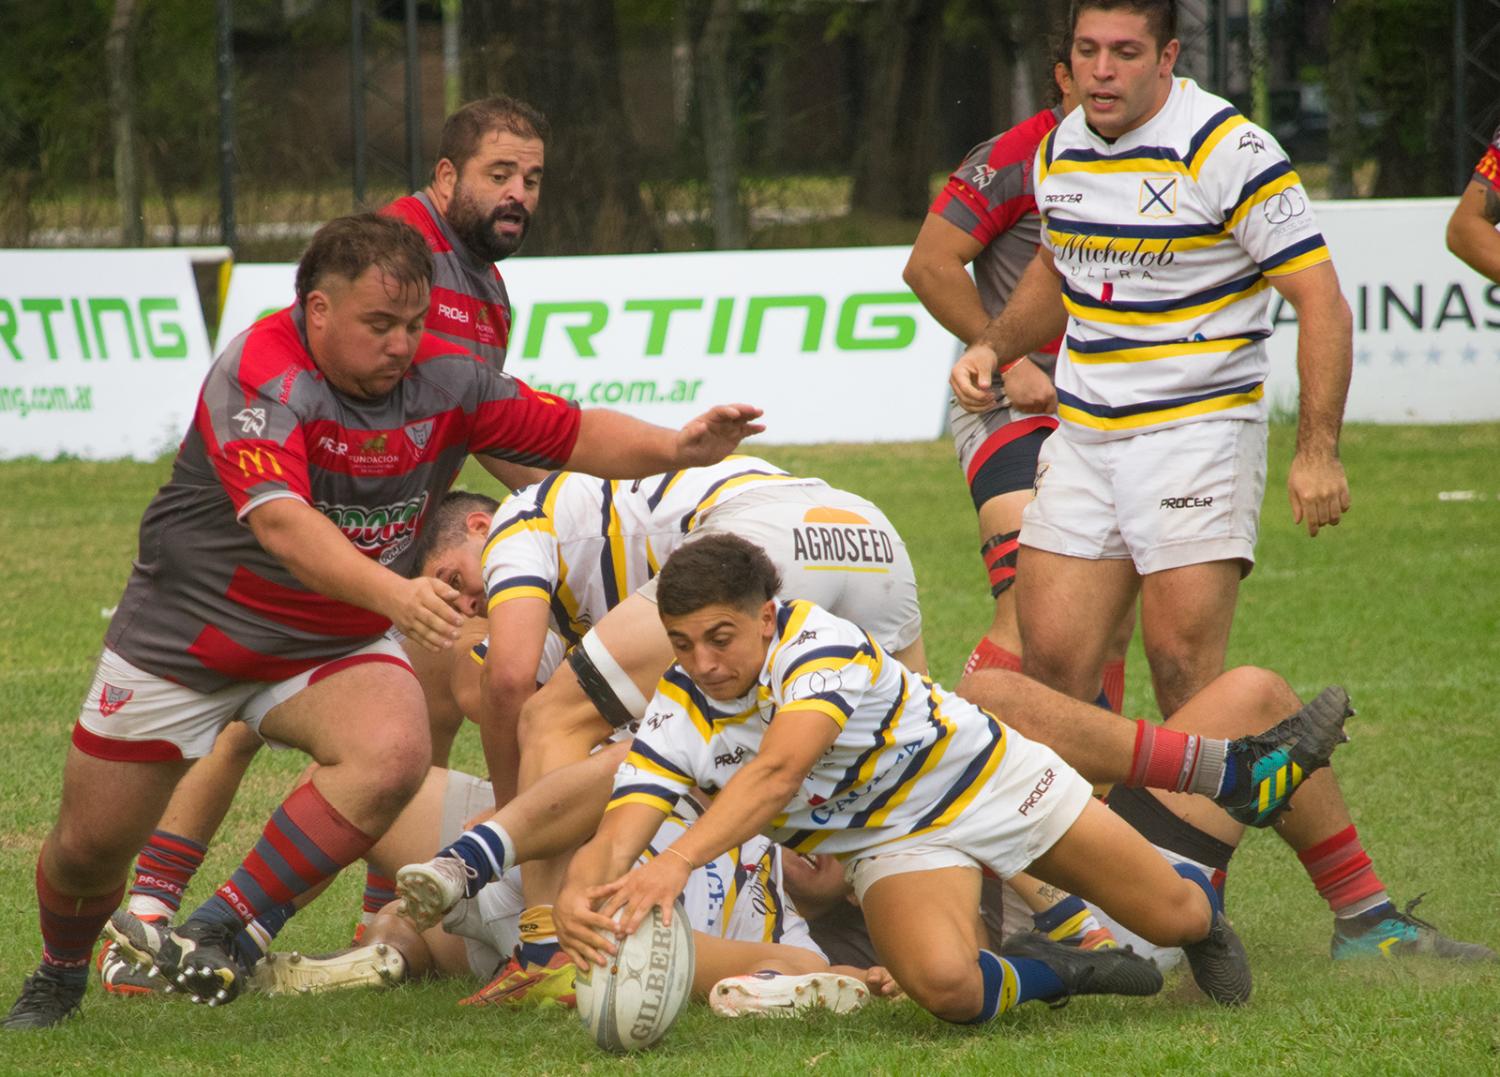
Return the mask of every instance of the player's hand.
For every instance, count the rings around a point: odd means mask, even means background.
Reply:
[[[1023,358],[1002,375],[1003,388],[1010,406],[1019,411],[1032,414],[1043,414],[1056,412],[1057,402],[1055,386],[1046,373],[1028,358]]]
[[[452,646],[459,636],[464,619],[453,604],[461,597],[459,592],[441,580],[431,577],[408,579],[398,577],[385,610],[381,610],[402,633],[429,651],[440,652]]]
[[[603,899],[600,911],[617,922],[622,937],[633,933],[648,916],[654,906],[662,910],[664,924],[670,924],[674,903],[686,885],[692,869],[682,856],[664,851],[646,864],[638,866],[620,879],[591,891],[592,895]]]
[[[950,373],[950,386],[956,400],[964,410],[976,413],[990,410],[998,406],[998,401],[992,389],[992,381],[999,361],[996,352],[986,344],[976,343],[968,348],[955,364]]]
[[[716,406],[683,426],[677,436],[677,462],[680,467],[707,466],[718,462],[735,449],[744,438],[765,431],[764,424],[754,422],[763,414],[761,409],[742,404]]]
[[[1309,535],[1315,537],[1321,527],[1338,525],[1342,515],[1350,510],[1351,500],[1346,476],[1340,460],[1335,456],[1323,454],[1315,455],[1299,452],[1294,457],[1288,473],[1288,491],[1294,524],[1306,524]]]
[[[608,963],[608,955],[616,953],[614,921],[597,912],[589,896],[592,891],[574,886],[564,888],[554,903],[553,913],[559,944],[579,968],[586,968],[592,965],[602,966]]]
[[[873,966],[865,970],[864,977],[866,985],[874,996],[897,1000],[907,997],[888,970],[882,966]]]

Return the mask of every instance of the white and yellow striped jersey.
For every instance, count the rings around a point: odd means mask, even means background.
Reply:
[[[550,604],[552,626],[571,646],[613,607],[653,577],[674,548],[708,510],[750,490],[774,484],[821,484],[821,480],[797,478],[757,457],[731,456],[713,466],[680,470],[632,482],[605,480],[577,473],[559,472],[506,498],[494,516],[482,557],[488,611],[513,598],[538,598]]]
[[[1039,145],[1036,163],[1037,204],[1043,217],[1042,238],[1060,273],[1068,323],[1056,373],[1059,416],[1068,435],[1078,440],[1098,441],[1205,419],[1266,419],[1264,384],[1270,365],[1262,342],[1271,332],[1269,278],[1294,273],[1330,258],[1301,181],[1277,141],[1223,100],[1186,79],[1175,79],[1163,108],[1144,125],[1110,142],[1089,128],[1082,109],[1075,109]]]
[[[570,472],[558,472],[539,483],[510,495],[496,511],[482,557],[488,612],[503,603],[521,598],[537,598],[549,603],[552,628],[570,644],[576,644],[589,628],[653,574],[646,555],[645,535],[626,534],[616,502],[621,483]]]
[[[755,836],[692,871],[682,895],[694,930],[717,937],[741,941],[796,945],[822,953],[813,941],[804,921],[784,892],[781,848],[763,836]],[[640,860],[647,861],[675,842],[701,814],[703,809],[691,795],[682,797],[661,825]]]
[[[874,851],[897,851],[897,843],[921,839],[957,820],[998,770],[1006,754],[1007,730],[995,717],[912,672],[893,659],[859,627],[805,601],[778,602],[776,632],[756,687],[742,699],[725,702],[708,699],[678,665],[667,671],[648,707],[629,755],[617,772],[610,807],[639,802],[667,812],[695,785],[715,792],[756,755],[766,728],[781,708],[823,712],[840,727],[838,736],[807,777],[800,790],[764,833],[797,852],[824,852],[843,857]]]

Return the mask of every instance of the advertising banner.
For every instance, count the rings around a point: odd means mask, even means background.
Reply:
[[[678,425],[712,402],[745,401],[767,409],[768,442],[903,440],[934,437],[942,428],[947,372],[959,349],[900,282],[907,247],[849,249],[550,258],[517,257],[501,266],[517,310],[506,368],[532,385],[668,425]],[[1485,280],[1445,250],[1444,234],[1455,199],[1314,202],[1354,319],[1354,369],[1346,417],[1350,421],[1438,423],[1500,420],[1500,288]],[[291,300],[293,266],[236,266],[218,346],[262,314]],[[1282,414],[1296,409],[1296,312],[1277,295],[1272,301],[1270,400]]]
[[[188,257],[181,249],[137,251],[44,251],[0,250],[0,459],[34,455],[50,459],[62,454],[98,459],[129,457],[147,460],[176,447],[185,431],[210,357],[202,312]]]
[[[1438,423],[1500,420],[1500,286],[1483,278],[1446,250],[1445,233],[1455,198],[1409,200],[1361,200],[1318,202],[1312,206],[1329,247],[1354,319],[1354,367],[1345,420],[1399,423]],[[1276,328],[1268,343],[1273,366],[1267,392],[1276,407],[1286,412],[1295,408],[1297,329],[1294,311],[1278,295],[1271,305]],[[1274,212],[1295,209],[1269,205]]]
[[[746,402],[766,409],[767,440],[782,443],[913,440],[936,437],[942,430],[947,372],[955,355],[953,339],[928,316],[901,280],[906,248],[853,249],[512,259],[502,266],[516,311],[505,369],[530,385],[576,399],[586,406],[608,406],[663,425],[678,426],[714,403]],[[264,311],[284,306],[293,297],[291,266],[235,266],[219,338],[219,348]]]

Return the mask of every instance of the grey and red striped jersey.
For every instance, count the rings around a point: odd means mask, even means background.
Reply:
[[[398,199],[383,209],[381,213],[405,221],[422,234],[433,254],[434,264],[431,305],[425,323],[426,333],[466,349],[498,370],[503,369],[513,316],[507,290],[495,265],[471,255],[424,192]]]
[[[280,681],[357,647],[387,630],[385,617],[311,591],[259,544],[244,520],[258,506],[278,497],[299,499],[326,515],[362,553],[401,574],[409,574],[416,536],[472,452],[551,469],[566,464],[578,436],[580,413],[569,401],[532,389],[428,335],[399,387],[381,400],[365,401],[341,394],[326,381],[309,354],[298,307],[264,318],[234,340],[211,367],[169,480],[150,503],[141,522],[139,556],[106,636],[107,646],[138,667],[206,693],[236,681]]]
[[[984,245],[973,263],[975,279],[985,311],[995,317],[1004,307],[1041,244],[1041,220],[1035,198],[1033,175],[1035,153],[1043,137],[1060,123],[1061,108],[1051,108],[1038,113],[973,148],[951,176],[929,209]],[[1033,361],[1050,373],[1053,368],[1059,339],[1032,356]]]

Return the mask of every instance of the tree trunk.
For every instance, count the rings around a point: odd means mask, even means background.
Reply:
[[[658,230],[640,195],[639,157],[624,108],[616,25],[611,0],[512,0],[507,4],[464,4],[466,23],[472,10],[476,12],[471,27],[482,27],[493,37],[470,45],[475,62],[465,62],[465,74],[476,73],[471,86],[481,94],[502,92],[521,97],[547,115],[553,130],[546,151],[546,174],[542,200],[527,247],[528,253],[549,255],[642,252],[660,248]]]
[[[139,148],[137,142],[131,49],[131,35],[135,10],[135,0],[115,0],[105,48],[114,148],[114,178],[121,225],[121,245],[128,247],[138,247],[144,244],[143,204]]]
[[[930,175],[938,167],[936,105],[943,5],[922,0],[882,0],[868,19],[864,45],[869,86],[855,158],[850,208],[911,218],[923,217],[930,201]]]
[[[735,106],[737,82],[731,52],[736,15],[736,0],[712,0],[695,51],[696,82],[700,98],[700,116],[711,201],[711,214],[715,249],[739,249],[745,246],[746,235],[744,210],[739,195],[739,144]]]

